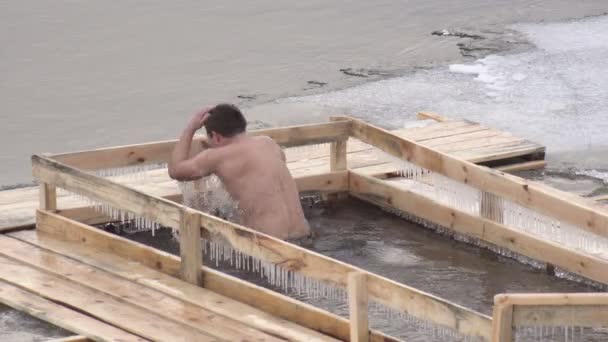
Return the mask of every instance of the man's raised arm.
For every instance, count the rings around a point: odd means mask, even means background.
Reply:
[[[209,165],[209,160],[208,151],[204,151],[189,159],[190,150],[193,137],[196,131],[203,126],[209,114],[208,113],[214,107],[210,107],[202,110],[194,115],[182,133],[179,140],[173,150],[169,164],[169,176],[173,179],[181,181],[192,180],[200,178],[207,175],[211,172]]]

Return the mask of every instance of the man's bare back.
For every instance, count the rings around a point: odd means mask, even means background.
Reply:
[[[207,149],[190,159],[187,159],[187,154],[194,131],[204,124],[207,118],[200,112],[198,119],[194,118],[186,129],[174,151],[169,171],[172,178],[180,180],[194,180],[213,173],[218,176],[234,200],[238,203],[241,220],[241,224],[281,239],[298,238],[309,235],[310,229],[303,213],[296,185],[285,163],[283,152],[273,140],[267,137],[249,137],[244,132],[227,137],[219,135],[212,136],[211,148]]]
[[[254,137],[242,136],[230,144],[222,147],[209,149],[210,159],[217,160],[214,172],[222,181],[227,190],[238,204],[242,224],[281,239],[298,238],[309,234],[309,229],[302,210],[296,185],[282,157],[282,152],[279,146],[271,139],[267,137]]]

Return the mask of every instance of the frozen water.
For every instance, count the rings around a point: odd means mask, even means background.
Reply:
[[[551,24],[518,25],[513,27],[527,36],[538,47],[525,53],[502,56],[492,55],[467,65],[455,65],[417,72],[403,77],[380,81],[329,93],[303,97],[288,98],[282,102],[300,102],[347,108],[353,115],[365,117],[375,123],[390,128],[401,128],[405,121],[413,119],[416,112],[425,110],[434,111],[453,118],[467,118],[494,127],[501,128],[520,136],[545,144],[551,152],[577,150],[605,151],[608,147],[608,87],[608,41],[605,34],[608,30],[608,17],[604,16],[581,21]],[[593,166],[606,168],[607,158],[598,158]],[[571,158],[580,165],[581,154],[573,154]]]

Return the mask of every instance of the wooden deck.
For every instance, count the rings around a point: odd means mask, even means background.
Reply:
[[[400,136],[411,139],[438,150],[469,161],[515,170],[529,168],[540,168],[545,165],[544,158],[545,147],[541,145],[499,130],[487,127],[469,120],[439,121],[423,127],[416,127],[400,129],[392,132]],[[0,191],[0,232],[34,224],[34,212],[39,204],[37,187]],[[394,158],[367,144],[351,139],[348,145],[348,168],[370,175],[385,174],[400,170]],[[312,147],[286,149],[288,166],[295,177],[324,173],[329,171],[329,143]],[[165,168],[148,172],[145,180],[137,180],[126,177],[115,177],[118,181],[156,196],[171,196],[179,193],[176,182],[169,179]],[[58,200],[61,208],[83,206],[78,201],[60,196]]]
[[[336,341],[336,339],[277,317],[204,288],[195,286],[138,263],[90,246],[53,238],[29,229],[0,236],[0,302],[16,308],[78,334],[102,341],[251,341]]]

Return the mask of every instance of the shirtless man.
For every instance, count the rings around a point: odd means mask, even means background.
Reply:
[[[246,134],[246,120],[237,107],[227,104],[221,104],[214,107],[205,109],[194,115],[183,132],[173,151],[169,169],[170,177],[179,181],[195,180],[215,173],[223,183],[227,191],[238,204],[241,212],[241,224],[267,234],[284,240],[304,237],[310,234],[310,229],[303,213],[296,184],[286,165],[283,151],[271,138],[263,136],[251,137]],[[208,148],[189,159],[189,153],[193,135],[202,125],[206,128]]]

